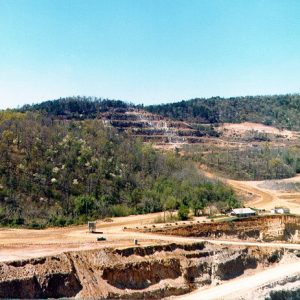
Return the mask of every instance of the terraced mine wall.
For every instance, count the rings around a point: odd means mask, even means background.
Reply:
[[[148,141],[156,143],[202,143],[202,137],[216,136],[217,132],[210,126],[195,124],[191,124],[181,121],[176,121],[153,114],[140,109],[129,108],[122,111],[114,109],[98,114],[98,118],[102,119],[107,124],[109,124],[121,132],[129,132],[135,136],[140,137],[143,141],[148,142]]]
[[[253,247],[227,247],[204,242],[189,244],[172,244],[121,249],[105,249],[73,252],[35,259],[0,263],[0,298],[58,298],[62,297],[126,299],[154,299],[187,293],[200,286],[214,285],[241,275],[247,270],[259,268],[262,264],[265,267],[275,264],[281,260],[285,252],[281,249]]]
[[[272,216],[266,216],[241,219],[230,221],[207,223],[196,223],[185,225],[178,225],[178,226],[170,224],[164,227],[151,228],[147,229],[142,229],[143,232],[153,232],[163,234],[189,237],[224,238],[261,241],[284,241],[292,243],[300,243],[300,218],[295,216],[285,215],[276,215]]]

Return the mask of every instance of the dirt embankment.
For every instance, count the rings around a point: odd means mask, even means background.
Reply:
[[[291,243],[298,243],[300,240],[300,218],[295,216],[285,216],[273,215],[275,216],[254,217],[245,219],[241,219],[227,222],[201,223],[155,228],[141,229],[144,232],[149,232],[162,234],[189,237],[216,238],[229,239],[234,240],[234,239],[258,241],[265,241],[269,242],[276,241],[285,241]]]
[[[178,295],[187,293],[199,286],[214,285],[242,275],[245,271],[257,268],[271,266],[280,261],[284,255],[284,251],[280,249],[257,247],[228,247],[203,242],[190,244],[177,244],[119,249],[108,248],[95,250],[72,252],[36,259],[20,261],[4,262],[0,264],[0,298],[56,298],[61,297],[129,299],[157,299],[173,295]]]

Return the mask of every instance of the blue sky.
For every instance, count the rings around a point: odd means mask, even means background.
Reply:
[[[196,97],[227,96],[290,93],[300,92],[300,1],[294,0],[111,0],[0,0],[0,108],[4,108],[66,96],[76,95],[97,96],[148,104],[174,101]]]

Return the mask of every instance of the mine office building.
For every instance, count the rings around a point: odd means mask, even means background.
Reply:
[[[252,216],[256,216],[256,211],[250,208],[236,208],[231,211],[231,215],[241,218],[251,217]]]

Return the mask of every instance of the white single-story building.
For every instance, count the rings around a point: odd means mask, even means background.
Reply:
[[[242,218],[254,216],[257,214],[256,211],[250,208],[235,208],[237,209],[232,209],[231,214],[231,215]]]
[[[286,214],[290,213],[290,209],[285,207],[275,207],[275,208],[270,210],[272,214]]]

